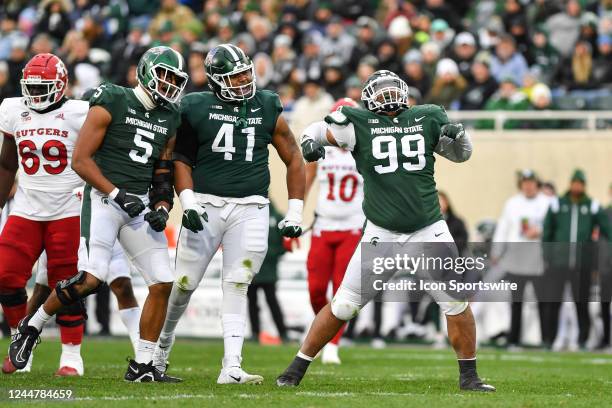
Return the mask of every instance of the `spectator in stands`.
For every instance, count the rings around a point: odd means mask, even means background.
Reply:
[[[375,57],[370,55],[363,58],[360,62],[358,66],[356,74],[362,84],[364,84],[371,74],[373,74],[376,70],[378,65],[378,61]]]
[[[460,32],[455,38],[453,48],[449,53],[448,57],[455,61],[458,66],[460,74],[466,79],[471,79],[471,65],[476,55],[477,49],[474,36],[468,32]]]
[[[318,80],[321,78],[323,67],[323,60],[320,54],[320,45],[322,41],[322,36],[317,31],[313,31],[305,36],[303,42],[303,52],[299,57],[297,63],[297,67],[303,72],[306,77]]]
[[[425,0],[425,9],[432,15],[434,19],[440,19],[446,22],[454,31],[459,30],[462,26],[459,16],[453,8],[447,4],[445,0]]]
[[[296,54],[291,48],[291,38],[285,35],[280,35],[274,38],[274,45],[272,55],[271,55],[274,68],[274,76],[272,82],[272,84],[276,87],[287,81],[296,63]]]
[[[584,12],[581,17],[581,23],[580,28],[579,41],[584,41],[589,43],[593,52],[593,57],[598,57],[597,43],[598,35],[597,31],[598,19],[594,13],[590,12]]]
[[[551,325],[549,329],[552,334],[551,338],[556,337],[558,320],[558,315],[564,287],[566,280],[571,283],[573,299],[576,305],[579,329],[578,344],[584,350],[589,335],[590,325],[590,318],[588,308],[591,290],[592,256],[592,240],[594,229],[599,228],[601,239],[611,240],[607,216],[599,203],[586,194],[586,176],[582,170],[576,169],[572,175],[569,189],[565,195],[559,197],[552,202],[545,219],[542,237],[542,242],[553,243],[545,247],[545,257],[548,267],[554,272],[556,280],[548,279],[547,284],[560,302],[554,302],[548,304],[550,309],[548,319]]]
[[[15,36],[11,43],[11,51],[7,62],[8,62],[10,82],[13,86],[13,92],[15,92],[14,96],[21,96],[20,82],[22,75],[22,71],[27,62],[28,56],[27,50],[28,44],[28,39],[21,36]]]
[[[0,61],[0,100],[4,100],[6,98],[13,96],[13,91],[12,86],[9,80],[10,79],[9,70],[9,64],[5,61]]]
[[[400,65],[397,56],[397,49],[395,43],[389,39],[385,39],[378,44],[376,52],[376,57],[378,61],[378,69],[385,69],[396,73],[400,71]]]
[[[501,16],[505,31],[510,33],[511,29],[512,23],[515,19],[523,17],[525,13],[523,5],[519,0],[505,0],[504,5],[504,11]]]
[[[561,64],[557,77],[557,84],[569,90],[580,89],[592,89],[600,86],[593,79],[593,65],[592,50],[590,44],[585,41],[578,41],[574,47],[574,51],[570,59]]]
[[[529,104],[523,93],[519,92],[517,86],[512,77],[507,77],[501,80],[499,89],[496,93],[492,95],[485,105],[485,110],[489,111],[510,110],[525,110]],[[476,124],[476,128],[481,129],[494,129],[494,120],[478,120]],[[520,122],[513,120],[506,120],[503,125],[503,129],[515,129],[519,127]]]
[[[275,345],[279,343],[287,340],[287,332],[282,311],[279,305],[276,293],[276,283],[278,280],[278,276],[277,272],[280,259],[285,252],[283,245],[283,237],[280,235],[276,226],[281,221],[283,217],[274,206],[270,203],[270,225],[268,237],[268,249],[260,269],[249,286],[247,294],[248,298],[249,315],[252,335],[253,339],[263,344],[270,344],[271,339]],[[280,339],[273,339],[266,335],[261,329],[259,314],[258,297],[258,290],[263,289],[263,291]]]
[[[568,0],[564,10],[552,16],[546,20],[546,27],[550,35],[550,43],[558,50],[562,57],[569,57],[578,38],[580,33],[581,19],[581,6],[579,0]]]
[[[149,28],[149,32],[152,37],[157,38],[159,35],[166,22],[170,22],[175,29],[179,31],[183,29],[186,25],[193,24],[194,20],[197,21],[196,17],[191,9],[184,5],[179,4],[179,0],[161,0],[160,7],[157,13],[151,22]]]
[[[75,70],[77,66],[83,64],[91,66],[98,71],[98,77],[99,75],[99,70],[90,58],[90,43],[82,35],[78,34],[71,41],[68,55],[66,59],[64,60],[67,66],[69,76],[73,81],[75,78]]]
[[[485,51],[481,51],[476,57],[471,67],[471,71],[470,80],[465,90],[460,99],[460,109],[465,110],[482,110],[489,99],[498,89],[498,83],[491,75],[489,66],[490,64],[490,55]]]
[[[357,102],[357,103],[361,103],[361,99],[362,83],[357,76],[352,76],[347,79],[345,84],[346,90],[346,97],[350,98]],[[409,88],[410,91],[415,88]]]
[[[142,54],[143,54],[150,39],[146,32],[146,26],[136,20],[131,25],[129,33],[125,39],[120,39],[115,42],[111,51],[112,61],[127,61],[131,63],[137,62]],[[123,84],[130,64],[111,64],[111,69],[110,74],[113,83]]]
[[[416,88],[409,88],[408,95],[409,106],[413,106],[422,104],[422,95],[418,89]]]
[[[431,86],[431,79],[425,72],[422,65],[423,59],[420,51],[413,49],[408,52],[403,58],[403,70],[399,74],[402,79],[406,82],[409,87],[418,89],[421,95],[427,94]]]
[[[10,54],[13,37],[22,35],[17,30],[17,24],[16,17],[12,14],[7,13],[5,14],[0,14],[0,60],[7,60]]]
[[[250,20],[248,24],[248,29],[254,40],[256,45],[255,52],[261,52],[268,53],[272,52],[274,38],[271,35],[272,28],[270,23],[267,19],[258,16]],[[291,41],[293,40],[289,37]]]
[[[534,111],[555,110],[556,108],[553,103],[551,92],[548,86],[539,82],[533,88],[529,97],[529,110]],[[556,119],[530,119],[523,122],[523,127],[530,129],[557,129],[561,127],[562,122]]]
[[[50,36],[44,33],[36,35],[32,41],[30,48],[30,54],[35,55],[41,53],[53,53],[55,47],[53,42]]]
[[[71,24],[68,12],[70,11],[71,5],[70,1],[66,0],[44,0],[39,4],[40,16],[36,28],[36,33],[47,33],[59,43],[63,41],[65,36],[71,28]]]
[[[598,45],[599,57],[593,62],[592,77],[594,83],[605,84],[612,84],[612,65],[610,62],[612,59],[612,33],[607,34],[600,34],[598,37]]]
[[[270,86],[275,86],[272,82],[274,78],[274,66],[272,60],[267,53],[257,53],[253,58],[255,68],[255,72],[257,80],[257,86],[263,89],[269,89]],[[191,75],[189,80],[192,80]]]
[[[282,85],[278,90],[279,97],[281,101],[283,108],[283,115],[286,116],[289,123],[292,123],[292,120],[291,120],[294,108],[296,95],[294,88],[288,85]]]
[[[548,39],[548,33],[543,25],[536,28],[531,38],[532,44],[529,48],[527,54],[527,60],[530,66],[534,65],[540,68],[543,81],[549,83],[554,78],[559,67],[560,58],[558,52],[550,43]]]
[[[325,57],[333,55],[340,57],[344,63],[348,63],[350,59],[355,42],[354,38],[346,32],[341,20],[339,16],[332,16],[326,29],[326,35],[323,40],[321,49]]]
[[[612,246],[608,243],[603,242],[599,247],[602,255],[600,259],[601,261],[599,269],[601,294],[601,317],[603,325],[603,335],[601,340],[596,349],[603,350],[609,349],[610,345],[611,314],[610,309],[612,298]],[[609,204],[605,210],[607,217],[609,226],[612,227],[612,184],[609,185]]]
[[[524,56],[531,46],[528,32],[528,28],[527,21],[524,16],[513,18],[510,22],[509,34],[514,38],[518,52],[519,52]]]
[[[414,17],[411,21],[411,25],[415,33],[414,36],[414,42],[413,46],[416,48],[421,48],[419,47],[430,40],[431,22],[431,14],[424,12]]]
[[[456,215],[450,202],[448,195],[442,191],[438,191],[440,210],[448,226],[450,232],[457,246],[460,255],[465,254],[468,248],[468,232],[464,221]]]
[[[521,341],[522,303],[526,284],[532,282],[537,298],[540,302],[540,324],[543,329],[546,323],[545,317],[544,294],[546,282],[541,278],[544,272],[542,258],[541,246],[539,242],[542,235],[543,225],[551,200],[539,192],[539,181],[536,175],[532,170],[526,169],[518,173],[518,184],[520,192],[506,201],[501,217],[498,221],[493,239],[494,244],[491,253],[491,262],[506,272],[507,280],[517,284],[518,290],[512,291],[511,320],[510,333],[508,339],[508,347],[518,347]]]
[[[323,84],[324,88],[332,97],[335,100],[345,97],[346,93],[345,84],[344,85],[345,80],[342,60],[337,57],[328,57],[324,63],[323,80]]]
[[[334,103],[334,99],[323,89],[318,81],[310,78],[306,80],[303,89],[304,95],[296,101],[293,116],[293,122],[291,126],[294,134],[301,135],[302,131],[310,124],[326,116],[329,112]]]
[[[196,47],[191,49],[191,51],[187,60],[189,71],[189,80],[186,86],[185,93],[209,91],[206,73],[204,65],[205,54]],[[254,62],[256,66],[256,76],[259,84],[263,83],[266,78],[257,71],[257,60],[255,57]]]
[[[524,57],[517,51],[514,39],[509,35],[505,35],[501,37],[499,42],[495,48],[495,53],[491,62],[491,73],[499,83],[504,78],[511,77],[516,84],[521,83],[524,76],[528,69],[527,63]]]
[[[454,101],[457,101],[467,87],[467,81],[460,74],[457,64],[452,60],[448,58],[444,58],[439,61],[436,70],[436,75],[433,81],[433,85],[425,99],[427,103],[441,105],[448,109]]]
[[[431,36],[430,40],[436,44],[437,44],[441,52],[444,53],[446,49],[451,43],[453,39],[455,33],[453,29],[449,27],[449,24],[445,20],[437,19],[432,21],[431,28]]]
[[[373,18],[366,16],[361,16],[356,23],[357,30],[356,39],[357,40],[350,57],[349,66],[352,71],[356,70],[360,60],[367,55],[372,54],[376,47],[376,31],[379,24]]]
[[[487,20],[486,25],[478,30],[478,42],[482,50],[487,50],[492,51],[499,42],[500,40],[500,36],[504,33],[503,24],[501,20],[498,16],[494,16]]]
[[[422,55],[423,61],[423,67],[425,71],[429,78],[434,78],[435,74],[436,67],[441,54],[440,48],[437,43],[431,42],[427,42],[422,45],[420,49]]]
[[[410,47],[412,43],[412,35],[413,35],[408,18],[404,16],[398,16],[392,20],[389,26],[388,30],[389,38],[392,40],[396,47],[398,55],[403,55]]]

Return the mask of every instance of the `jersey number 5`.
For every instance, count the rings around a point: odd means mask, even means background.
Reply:
[[[388,164],[384,164],[374,166],[375,171],[380,174],[393,173],[399,168],[398,159],[398,152],[396,138],[387,134],[386,136],[378,136],[372,139],[372,153],[375,158],[381,160],[388,160]],[[415,134],[413,135],[406,135],[402,137],[400,141],[401,145],[401,151],[402,155],[410,160],[403,163],[402,166],[407,171],[415,171],[422,170],[425,166],[426,162],[425,157],[425,143],[422,134]]]
[[[155,135],[154,133],[138,128],[136,130],[136,134],[134,137],[134,144],[140,148],[144,149],[144,153],[139,152],[138,150],[132,149],[129,154],[129,157],[134,161],[140,163],[146,164],[153,152],[153,147],[149,141],[143,140],[143,136],[146,138],[153,140]]]
[[[224,123],[220,128],[212,144],[212,151],[224,153],[224,160],[232,160],[234,152],[236,154],[236,149],[233,142],[234,132],[234,125],[230,123]],[[255,143],[255,128],[253,127],[242,128],[242,133],[245,133],[247,137],[247,144],[246,148],[245,161],[253,161],[253,151]],[[222,142],[224,145],[220,146]]]

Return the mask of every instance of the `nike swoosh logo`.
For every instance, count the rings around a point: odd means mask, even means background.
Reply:
[[[26,346],[27,343],[25,341],[17,354],[15,360],[17,361],[15,362],[21,363],[26,361],[23,357],[22,355]]]
[[[433,234],[436,236],[434,237],[438,237],[444,233],[445,232],[442,232],[438,234]]]
[[[261,107],[257,108],[251,108],[251,112],[255,112],[261,109]]]
[[[132,367],[133,366],[129,366],[129,369],[133,372],[137,374],[139,372]]]
[[[419,118],[415,118],[415,122],[419,122],[427,116],[423,116]]]
[[[171,346],[163,346],[159,345],[159,348],[163,350],[167,349],[167,348]]]
[[[235,377],[231,375],[228,376],[230,377],[235,380],[235,381],[240,382],[241,378],[242,377]]]
[[[160,123],[163,123],[167,121],[167,120],[158,119],[159,124]]]

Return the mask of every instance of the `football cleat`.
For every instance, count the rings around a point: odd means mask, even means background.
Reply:
[[[182,379],[170,376],[158,370],[153,366],[152,361],[148,363],[138,363],[134,360],[129,359],[128,369],[124,377],[125,380],[131,382],[160,382],[175,383],[182,382]]]
[[[340,365],[341,361],[338,354],[338,346],[332,343],[328,343],[323,349],[322,353],[321,362],[324,364],[329,364]]]
[[[63,366],[57,370],[54,375],[57,377],[65,377],[80,376],[83,374],[79,374],[79,372],[75,368],[67,366]]]
[[[228,368],[222,368],[216,384],[249,384],[258,385],[263,383],[263,377],[259,375],[254,375],[246,373],[241,367],[226,367]]]
[[[9,347],[9,359],[16,369],[21,369],[25,368],[34,349],[40,342],[40,332],[34,327],[27,325],[31,317],[30,315],[21,320],[18,326],[17,331],[12,337],[12,340]]]
[[[169,365],[168,360],[172,347],[174,343],[174,337],[173,335],[170,345],[166,346],[167,347],[162,347],[159,342],[156,346],[153,355],[153,365],[159,372],[165,373]]]
[[[286,371],[280,375],[276,380],[277,386],[282,387],[296,387],[300,384],[302,377],[292,372]]]
[[[460,389],[466,391],[491,392],[495,392],[496,388],[493,386],[485,383],[477,376],[460,376]]]

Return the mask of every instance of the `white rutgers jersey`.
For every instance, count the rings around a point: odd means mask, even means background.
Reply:
[[[83,181],[71,168],[72,155],[78,134],[85,120],[89,107],[88,101],[68,100],[57,109],[46,113],[39,113],[26,107],[24,98],[5,98],[0,107],[0,131],[8,137],[14,137],[17,148],[19,163],[18,175],[19,187],[15,197],[15,204],[11,213],[35,220],[53,220],[79,215],[79,200],[71,193],[74,189],[83,185]]]
[[[363,179],[357,170],[355,161],[349,151],[335,147],[325,147],[326,154],[325,158],[318,161],[317,176],[319,183],[319,196],[315,212],[317,216],[314,228],[319,231],[340,231],[353,230],[362,228],[365,221],[365,217],[362,210],[363,195]]]

